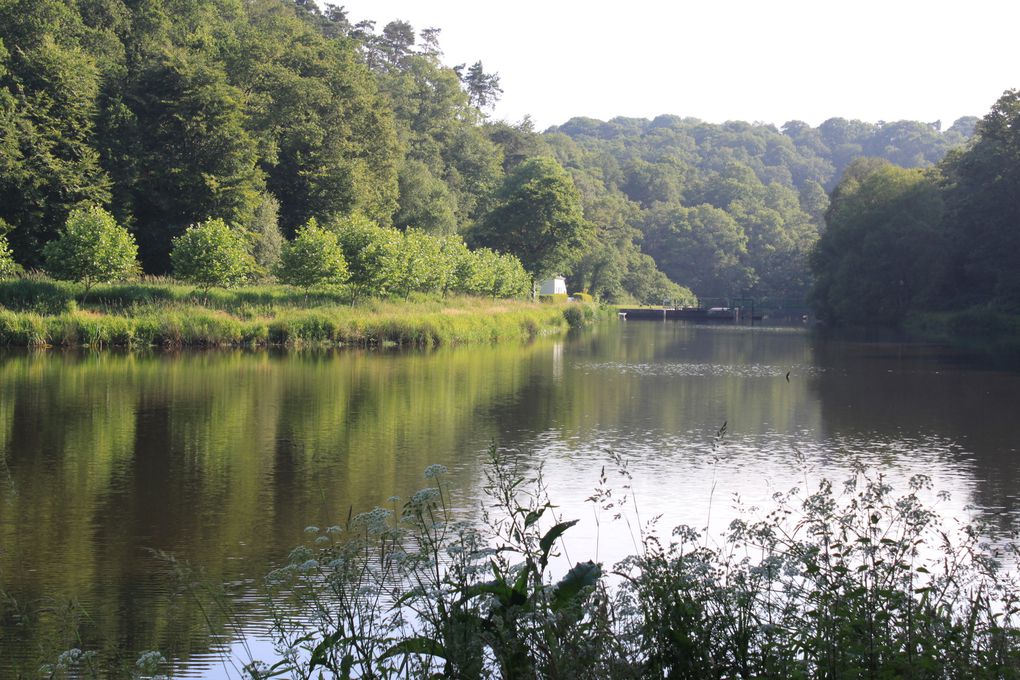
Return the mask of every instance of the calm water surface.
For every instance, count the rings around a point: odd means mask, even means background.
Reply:
[[[990,369],[933,346],[825,341],[793,329],[712,327],[650,322],[613,322],[576,337],[542,340],[526,347],[467,348],[431,353],[197,353],[149,355],[14,353],[0,355],[0,677],[35,676],[38,656],[76,645],[73,628],[110,668],[130,667],[140,650],[157,649],[173,659],[176,677],[238,677],[216,654],[226,648],[243,655],[241,637],[258,657],[270,654],[260,635],[267,625],[257,581],[304,538],[304,526],[342,523],[346,516],[425,486],[421,471],[431,463],[447,464],[458,505],[470,509],[480,497],[487,449],[492,442],[520,450],[532,466],[541,463],[562,515],[583,520],[567,541],[569,558],[613,561],[633,550],[633,532],[620,522],[596,530],[589,497],[612,450],[628,459],[641,518],[662,514],[662,528],[682,523],[719,530],[734,516],[734,493],[746,504],[766,504],[772,492],[845,475],[856,460],[873,465],[898,484],[921,471],[953,495],[942,511],[966,519],[976,512],[992,516],[1006,530],[1020,512],[1020,373]],[[159,553],[171,554],[209,583],[229,583],[230,612],[203,610],[176,588],[173,567]],[[714,443],[724,422],[727,435]]]

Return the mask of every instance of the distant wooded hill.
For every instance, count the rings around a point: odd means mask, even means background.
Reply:
[[[942,159],[949,150],[964,143],[972,135],[978,118],[962,118],[943,132],[941,124],[904,121],[876,124],[833,118],[814,128],[800,121],[787,122],[780,130],[771,125],[740,122],[716,124],[674,116],[661,116],[653,120],[617,118],[607,122],[577,117],[543,135],[562,163],[574,171],[576,184],[587,188],[586,212],[604,229],[603,241],[612,242],[627,232],[670,278],[689,286],[700,296],[724,296],[746,293],[765,298],[803,299],[809,287],[808,257],[824,226],[828,195],[850,163],[861,157],[877,157],[905,167],[926,167]],[[587,268],[575,268],[575,276],[589,287],[614,286],[600,278],[605,270],[593,262]]]

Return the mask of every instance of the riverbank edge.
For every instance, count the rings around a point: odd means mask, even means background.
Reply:
[[[1020,314],[1013,314],[981,307],[976,307],[960,311],[948,312],[924,312],[912,313],[904,320],[902,328],[910,336],[924,341],[943,343],[965,350],[997,355],[1020,355]]]
[[[109,312],[88,309],[49,314],[0,308],[0,346],[39,348],[170,348],[367,347],[390,346],[428,349],[443,346],[520,342],[593,324],[600,315],[598,305],[582,303],[546,304],[498,300],[463,304],[457,304],[385,303],[380,310],[334,306],[289,308],[275,311],[272,316],[239,317],[224,310],[199,306],[145,307]]]

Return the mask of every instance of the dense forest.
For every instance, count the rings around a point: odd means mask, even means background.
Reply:
[[[846,183],[862,179],[861,157],[879,158],[905,168],[941,168],[903,172],[948,178],[938,189],[959,196],[986,171],[975,166],[993,129],[987,119],[977,127],[985,136],[967,152],[944,157],[974,134],[977,118],[962,118],[950,126],[906,121],[872,124],[833,117],[815,128],[802,122],[714,124],[672,116],[603,122],[580,117],[541,133],[528,119],[515,123],[492,120],[487,113],[502,94],[498,77],[481,65],[445,65],[436,28],[416,29],[403,21],[353,23],[343,8],[302,0],[0,0],[0,225],[15,259],[28,269],[42,265],[45,244],[57,236],[74,209],[95,204],[107,209],[134,234],[144,271],[155,274],[170,271],[170,244],[191,225],[216,217],[240,232],[264,271],[272,271],[284,238],[290,239],[312,219],[325,226],[354,218],[404,230],[411,227],[433,235],[461,235],[469,245],[516,255],[533,277],[567,273],[571,288],[611,300],[689,299],[683,285],[705,298],[747,294],[776,301],[804,299],[812,282],[807,261],[826,223],[854,193]],[[815,296],[825,300],[829,284],[822,275]],[[972,272],[974,263],[954,262],[944,266]],[[966,200],[958,198],[953,211],[967,213]]]
[[[809,284],[807,258],[822,231],[829,193],[847,166],[857,157],[879,157],[910,168],[930,165],[972,135],[976,119],[962,118],[942,133],[940,123],[900,122],[873,124],[833,117],[815,129],[800,121],[789,121],[779,131],[772,125],[731,122],[719,125],[673,116],[661,116],[651,121],[619,118],[606,123],[577,117],[543,136],[564,164],[574,169],[578,185],[595,184],[598,197],[589,210],[599,225],[626,224],[661,270],[672,279],[691,287],[699,296],[722,297],[745,293],[777,301],[784,299],[803,300]],[[573,271],[584,283],[600,291],[599,270],[580,266]],[[607,203],[619,207],[614,215],[598,209]]]
[[[977,125],[973,143],[953,151],[934,167],[912,170],[874,159],[859,159],[850,165],[833,193],[826,226],[811,261],[816,279],[811,300],[822,316],[841,325],[896,325],[913,312],[967,312],[971,315],[962,320],[971,333],[1001,333],[1005,328],[986,328],[982,325],[1004,323],[1002,314],[1020,314],[1020,271],[1016,259],[1020,249],[1020,90],[1007,91]]]

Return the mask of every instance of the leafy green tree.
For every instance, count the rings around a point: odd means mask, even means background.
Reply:
[[[117,223],[112,215],[97,205],[89,208],[73,210],[68,218],[63,231],[56,239],[46,244],[44,254],[47,272],[56,279],[73,281],[83,283],[87,294],[94,284],[127,278],[138,273],[137,246],[132,235]]]
[[[478,288],[474,285],[477,267],[477,257],[467,246],[461,237],[456,236],[442,238],[441,247],[448,272],[442,290],[444,297],[450,292],[465,294],[480,294]]]
[[[523,120],[515,124],[502,121],[490,121],[483,124],[483,129],[490,140],[501,149],[503,159],[502,163],[504,172],[509,172],[527,159],[544,155],[549,155],[550,151],[543,138],[535,132],[533,120],[526,116]]]
[[[261,200],[264,180],[257,166],[257,142],[245,126],[244,93],[230,82],[224,70],[212,58],[178,49],[143,67],[137,76],[134,115],[139,136],[139,164],[146,169],[133,180],[131,203],[140,225],[139,234],[143,259],[149,271],[158,272],[166,270],[171,240],[187,226],[213,214],[239,224],[250,223]]]
[[[517,298],[530,296],[532,289],[532,279],[519,260],[514,255],[500,254],[488,248],[481,248],[472,252],[473,260],[469,269],[470,275],[463,281],[467,293],[495,298]]]
[[[457,231],[456,204],[446,184],[431,173],[426,165],[420,161],[410,160],[403,165],[399,175],[399,208],[393,219],[395,227],[402,229],[413,227],[432,234],[451,234]]]
[[[281,201],[280,225],[287,235],[313,216],[325,223],[356,211],[381,224],[388,223],[397,206],[397,171],[401,157],[392,107],[385,100],[378,77],[366,66],[355,41],[316,34],[316,21],[303,20],[285,9],[278,0],[256,0],[246,4],[248,16],[243,24],[235,29],[238,48],[230,51],[229,75],[248,94],[248,125],[260,148],[258,166],[265,175],[267,188]],[[332,27],[342,30],[345,19],[334,10]]]
[[[395,229],[381,227],[359,213],[335,220],[328,227],[337,234],[338,240],[349,269],[353,304],[357,299],[366,294],[385,294],[394,279],[398,254],[402,239],[401,233]]]
[[[170,255],[175,277],[200,287],[206,294],[214,286],[229,287],[243,282],[251,276],[255,269],[255,263],[246,246],[243,235],[229,226],[220,218],[208,220],[190,227],[173,241]]]
[[[449,261],[443,254],[441,241],[422,231],[415,229],[408,229],[402,236],[392,258],[388,283],[389,290],[405,298],[412,292],[430,292],[442,290],[450,273]]]
[[[642,304],[657,305],[665,303],[675,303],[681,306],[693,306],[697,304],[697,297],[688,289],[673,282],[661,271],[657,268],[653,259],[644,253],[631,253],[627,266],[624,283],[626,288],[637,302]]]
[[[946,282],[946,293],[965,305],[993,302],[1001,307],[1020,311],[1020,270],[1015,261],[1020,248],[1020,90],[1009,90],[1003,94],[984,118],[977,123],[977,139],[970,149],[948,156],[942,168],[945,175],[944,192],[947,208],[947,222],[954,257],[951,279]]]
[[[15,261],[5,236],[0,231],[0,279],[7,279],[16,276],[21,272],[21,268]]]
[[[42,261],[42,245],[56,236],[59,226],[65,222],[72,209],[79,204],[107,204],[110,199],[110,179],[94,146],[98,105],[103,78],[102,65],[83,43],[81,36],[90,34],[73,5],[59,0],[11,0],[0,4],[0,134],[0,214],[13,228],[8,237],[24,263],[34,266]]]
[[[812,253],[811,264],[815,279],[811,298],[818,313],[833,323],[852,325],[897,325],[909,310],[929,307],[933,304],[947,249],[943,226],[943,202],[931,171],[900,168],[884,162],[878,164],[859,161],[848,168],[846,176],[834,193],[827,217],[828,226]]]
[[[280,230],[278,222],[279,203],[272,194],[266,193],[256,209],[251,222],[246,226],[252,245],[252,254],[256,263],[261,270],[268,273],[274,271],[280,259],[285,240]]]
[[[528,159],[517,167],[506,179],[497,197],[497,205],[469,235],[476,245],[515,255],[534,280],[550,275],[566,265],[593,230],[592,225],[584,219],[579,194],[571,178],[555,160],[545,157]]]
[[[298,230],[294,240],[284,246],[276,272],[278,278],[281,282],[305,289],[306,293],[311,287],[319,285],[339,285],[345,283],[350,276],[336,233],[319,227],[314,219]]]
[[[746,262],[747,250],[747,238],[740,226],[727,212],[709,205],[687,208],[675,205],[663,205],[648,213],[644,248],[655,260],[657,265],[670,279],[681,282],[703,297],[724,297],[741,293],[749,288],[755,281],[753,272]]]

